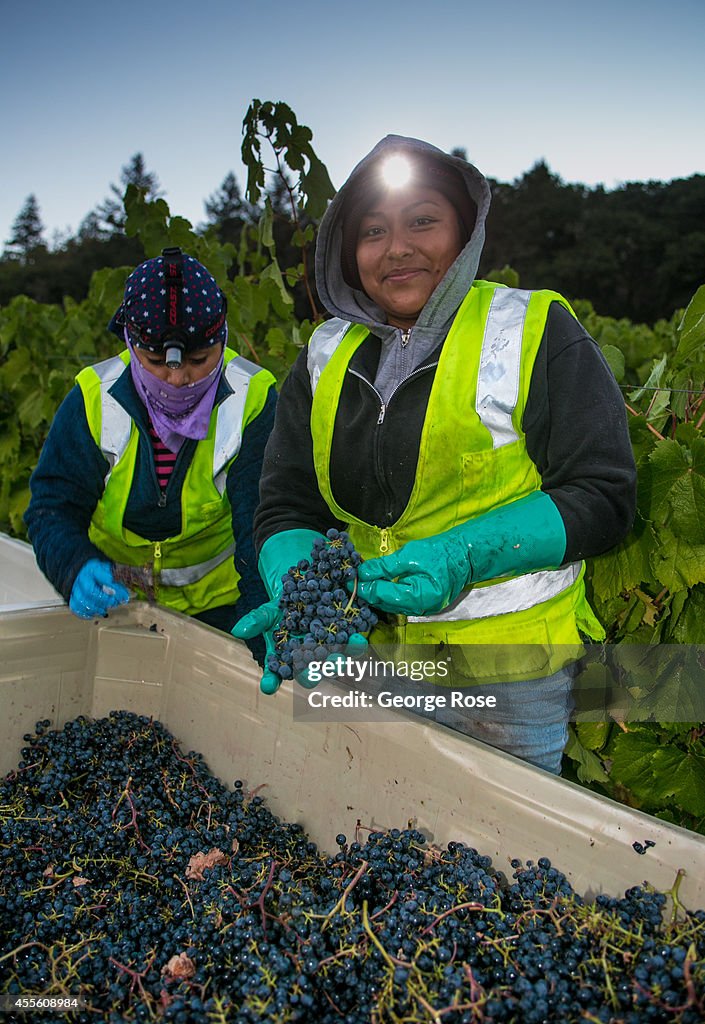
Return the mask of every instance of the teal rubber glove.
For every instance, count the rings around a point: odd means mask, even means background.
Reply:
[[[124,586],[113,579],[111,563],[95,558],[87,561],[79,571],[74,581],[69,600],[70,610],[80,618],[87,619],[106,615],[109,609],[128,602],[131,594]]]
[[[260,683],[260,688],[264,694],[274,694],[279,687],[282,680],[267,667],[267,658],[274,653],[274,632],[278,626],[282,615],[279,600],[283,589],[282,578],[290,568],[302,559],[310,559],[314,539],[323,535],[315,531],[303,529],[281,531],[269,537],[262,547],[258,563],[259,571],[271,600],[243,616],[233,628],[230,634],[239,639],[250,639],[259,635],[264,635],[266,652],[265,657],[265,667]]]
[[[542,491],[537,491],[521,499],[500,507],[441,534],[408,543],[392,554],[363,562],[359,568],[358,593],[375,608],[392,613],[410,615],[433,615],[452,604],[469,585],[476,582],[561,566],[565,554],[566,536],[562,518],[552,499]]]

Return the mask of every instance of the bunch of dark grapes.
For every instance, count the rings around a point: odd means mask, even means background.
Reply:
[[[279,603],[282,614],[280,626],[275,632],[275,653],[268,657],[268,668],[282,679],[289,679],[301,672],[313,661],[324,661],[329,655],[343,652],[351,636],[368,632],[378,622],[374,610],[356,594],[357,568],[362,560],[346,532],[330,528],[326,536],[314,540],[310,559],[302,559],[282,577],[283,590]],[[347,585],[353,581],[352,593],[348,592]]]
[[[433,847],[416,828],[372,831],[357,823],[351,843],[339,833],[337,854],[323,855],[299,825],[281,821],[239,780],[230,791],[210,773],[200,753],[184,752],[162,724],[121,710],[95,722],[82,717],[53,732],[45,719],[28,735],[18,768],[0,783],[0,993],[8,1024],[37,1019],[46,1024],[155,1024],[394,1024],[701,1024],[705,1017],[705,910],[664,915],[666,897],[645,885],[632,887],[621,897],[581,898],[549,859],[511,863],[511,878],[495,870],[489,857],[459,842]],[[11,1006],[21,996],[81,996],[86,1004],[76,1012],[21,1015]]]

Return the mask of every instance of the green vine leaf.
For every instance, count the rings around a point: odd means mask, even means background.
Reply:
[[[631,591],[652,579],[650,555],[657,542],[654,532],[650,525],[643,523],[638,523],[638,532],[632,531],[624,541],[611,551],[590,560],[590,569],[592,586],[602,600],[614,599],[623,593]]]
[[[705,816],[705,756],[699,753],[685,751],[676,745],[664,745],[657,727],[621,733],[613,740],[610,752],[612,763],[611,775],[629,788],[644,809],[656,811],[666,807],[674,802],[687,813],[697,816]]]
[[[672,643],[705,645],[705,587],[701,584],[693,587],[690,592],[680,594],[679,606],[672,609],[673,623],[670,630],[669,639]]]
[[[617,381],[621,383],[625,375],[626,363],[624,354],[617,346],[608,344],[603,346],[601,350]]]
[[[676,747],[662,745],[655,753],[653,759],[654,779],[651,799],[662,806],[674,801],[685,811],[696,816],[705,816],[705,756],[690,752],[683,751]]]
[[[609,737],[612,726],[610,722],[605,721],[601,722],[580,722],[576,724],[575,728],[578,738],[585,749],[593,752],[601,750],[605,745]]]
[[[701,285],[697,290],[686,309],[679,327],[678,355],[684,359],[689,360],[695,353],[699,353],[701,349],[705,348],[705,285]]]
[[[674,440],[665,440],[656,445],[649,459],[652,470],[651,483],[652,507],[653,516],[665,521],[677,536],[687,538],[692,545],[705,544],[705,438],[696,438],[689,449]]]
[[[615,736],[610,745],[609,753],[611,762],[610,775],[630,790],[644,808],[658,807],[659,802],[654,803],[652,796],[654,789],[654,757],[660,748],[660,741],[652,729],[638,729],[627,732],[621,732]]]
[[[564,750],[565,755],[575,762],[577,766],[577,775],[580,781],[586,783],[595,782],[608,785],[610,781],[609,777],[597,755],[583,745],[577,735],[572,725],[569,729],[568,741]]]
[[[309,170],[301,176],[301,187],[307,198],[304,207],[306,214],[315,219],[319,219],[324,213],[329,202],[335,194],[335,190],[325,166],[315,155],[309,146],[308,156],[309,160]]]
[[[664,587],[671,591],[677,591],[688,588],[705,581],[705,545],[695,545],[684,538],[677,536],[670,530],[662,526],[658,533],[658,543],[650,553],[650,562],[655,579]]]

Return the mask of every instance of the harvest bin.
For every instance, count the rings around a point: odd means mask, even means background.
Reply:
[[[459,840],[491,856],[496,867],[510,873],[509,858],[550,857],[579,892],[621,895],[626,888],[647,880],[659,889],[670,889],[680,868],[686,872],[678,895],[690,908],[705,907],[705,838],[595,795],[434,723],[400,712],[384,722],[314,723],[294,720],[292,686],[286,683],[274,697],[259,693],[259,671],[243,644],[186,617],[144,604],[133,603],[89,624],[76,618],[65,608],[35,608],[0,612],[0,756],[3,775],[19,763],[23,733],[32,732],[36,721],[47,717],[56,728],[79,715],[99,717],[114,709],[125,709],[161,720],[187,749],[202,752],[211,770],[230,786],[236,778],[262,793],[272,811],[286,820],[300,822],[322,850],[336,851],[335,834],[354,835],[356,822],[377,829],[406,826],[412,820],[436,845]],[[656,844],[642,857],[631,844],[649,839]]]
[[[0,532],[0,611],[4,610],[24,608],[35,606],[62,605],[64,601],[40,571],[37,564],[33,549],[29,544]]]

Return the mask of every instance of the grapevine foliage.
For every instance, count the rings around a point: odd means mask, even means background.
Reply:
[[[705,1009],[705,911],[680,908],[676,883],[671,894],[678,914],[664,921],[665,896],[637,883],[621,897],[581,898],[549,859],[506,864],[508,877],[476,850],[451,841],[444,849],[431,845],[413,828],[370,831],[358,823],[353,841],[339,834],[337,855],[323,855],[299,825],[282,822],[239,780],[230,791],[211,775],[201,755],[184,751],[160,723],[121,710],[95,722],[82,717],[53,732],[45,719],[26,738],[21,761],[0,786],[0,995],[81,996],[86,1004],[79,1012],[40,1015],[48,1024],[161,1020],[178,1024],[245,1024],[259,1021],[326,1024],[383,1022],[521,1024],[597,1022],[698,1024]],[[635,881],[644,846],[634,843]],[[8,1022],[25,1019],[10,1011]]]
[[[630,431],[638,469],[637,521],[633,530],[621,546],[589,562],[588,573],[591,600],[608,633],[609,644],[705,644],[705,350],[705,289],[702,285],[684,313],[649,328],[596,316],[587,303],[576,303],[576,312],[603,350],[625,392]],[[586,723],[575,726],[566,752],[579,780],[631,805],[701,832],[705,830],[705,723],[656,721],[632,724],[628,722]]]

